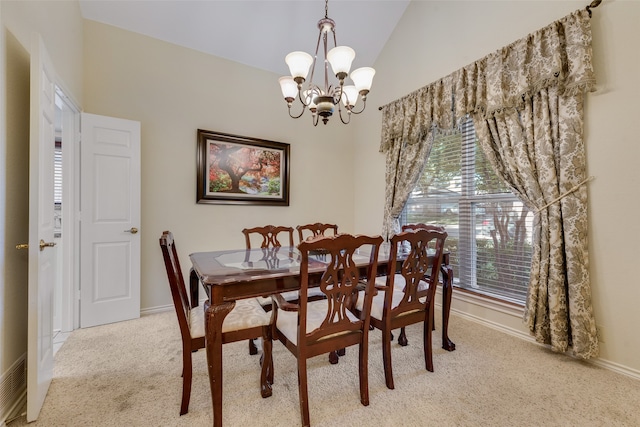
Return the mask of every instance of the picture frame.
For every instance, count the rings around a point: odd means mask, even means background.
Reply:
[[[198,129],[197,136],[197,203],[202,204],[263,205],[289,206],[289,197],[290,145],[286,143]]]

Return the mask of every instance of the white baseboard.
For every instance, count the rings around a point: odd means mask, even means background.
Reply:
[[[141,315],[142,316],[160,313],[168,311],[173,311],[174,309],[173,303],[168,305],[165,305],[148,308],[141,309],[140,313]],[[203,307],[205,300],[206,302],[206,297],[205,299],[201,299],[199,302],[199,307]]]
[[[470,321],[474,322],[490,328],[524,340],[529,342],[536,343],[535,339],[519,330],[503,325],[497,322],[490,321],[490,320],[473,315],[467,313],[459,310],[452,309],[451,312]]]
[[[166,305],[153,307],[149,308],[141,309],[140,314],[142,316],[150,315],[164,312],[172,310],[174,310],[174,308],[173,304],[169,305]]]
[[[485,326],[524,340],[550,349],[550,346],[539,343],[529,334],[493,321],[458,310],[452,308],[451,312],[466,319]],[[483,307],[489,310],[493,310],[505,314],[512,316],[515,318],[522,319],[522,310],[511,308],[507,305],[475,295],[458,293],[453,292],[452,299],[457,299],[472,303]],[[595,365],[632,378],[640,381],[640,371],[602,358],[595,358],[586,361]],[[570,357],[574,357],[569,350],[566,355]],[[436,301],[441,301],[440,297],[436,297]]]
[[[640,371],[633,369],[623,365],[600,358],[589,361],[593,364],[618,373],[632,378],[640,381]]]

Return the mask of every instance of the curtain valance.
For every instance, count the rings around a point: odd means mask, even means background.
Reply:
[[[523,104],[542,89],[551,86],[557,87],[560,93],[571,93],[594,90],[595,78],[592,63],[590,18],[587,10],[581,9],[479,60],[474,62],[431,84],[421,88],[383,107],[382,131],[380,151],[385,152],[398,141],[413,145],[422,141],[433,125],[445,129],[455,127],[457,120],[469,113],[478,113],[486,118],[503,109],[513,107],[520,109]]]

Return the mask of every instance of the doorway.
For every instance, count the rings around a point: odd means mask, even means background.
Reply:
[[[61,87],[56,86],[55,101],[55,131],[54,152],[55,172],[54,195],[54,239],[56,243],[57,253],[56,262],[57,272],[54,291],[54,317],[53,321],[54,351],[61,345],[61,339],[65,338],[70,332],[79,327],[79,301],[77,296],[79,288],[78,253],[78,224],[74,219],[77,205],[79,190],[75,176],[76,167],[79,158],[80,130],[80,115],[79,108],[65,93]]]
[[[81,113],[74,102],[66,96],[63,89],[56,85],[55,102],[55,135],[54,148],[55,175],[54,196],[54,232],[57,271],[54,288],[53,326],[54,352],[62,345],[55,338],[63,338],[75,329],[140,317],[140,281],[139,276],[140,236],[137,232],[140,225],[140,122]],[[86,213],[85,221],[80,223],[79,211]],[[81,292],[81,282],[93,284]],[[81,162],[94,167],[82,171]],[[96,268],[109,274],[93,275]],[[109,184],[118,187],[118,191],[104,187]],[[105,224],[114,229],[104,233]],[[81,146],[83,126],[86,134]],[[97,178],[101,185],[91,185]]]

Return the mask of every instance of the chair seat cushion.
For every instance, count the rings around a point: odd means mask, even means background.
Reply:
[[[288,302],[296,301],[299,299],[299,295],[298,291],[286,291],[279,294]],[[324,294],[318,286],[313,288],[309,288],[307,292],[308,298],[316,298],[320,297],[324,298]],[[271,297],[256,297],[257,300],[262,307],[271,306],[272,302]]]
[[[272,301],[271,297],[256,297],[256,299],[261,306],[262,307],[267,307],[271,306],[272,302]]]
[[[371,313],[371,317],[382,321],[384,308],[385,291],[379,291],[372,299]],[[392,301],[392,309],[398,306],[404,296],[404,292],[397,290],[393,292]],[[364,291],[360,291],[358,297],[356,304],[357,310],[362,311],[363,309],[365,296]]]
[[[299,297],[298,291],[288,291],[286,292],[279,293],[285,300],[289,302],[293,301],[297,301]],[[256,299],[262,307],[269,306],[271,306],[272,302],[272,300],[271,296],[267,296],[269,297],[256,297]]]
[[[289,311],[279,310],[276,322],[277,329],[291,342],[297,346],[297,334],[298,312],[294,311]],[[306,329],[307,333],[313,332],[314,330],[318,329],[327,316],[328,308],[328,299],[313,301],[307,303],[307,322]],[[353,322],[359,322],[359,318],[347,309],[346,313],[348,318]]]
[[[267,325],[271,324],[271,313],[265,312],[261,305],[253,298],[236,301],[234,309],[226,316],[223,323],[222,332],[229,332]],[[204,336],[205,332],[205,315],[203,307],[190,310],[190,328],[192,338]]]
[[[394,286],[395,290],[402,291],[404,290],[406,283],[405,277],[401,274],[395,274],[394,282]],[[380,276],[376,278],[375,284],[379,286],[386,286],[387,276]],[[418,291],[420,292],[429,289],[429,283],[423,280],[421,280],[418,285]]]
[[[372,298],[371,317],[379,320],[383,320],[384,307],[385,291],[380,291]],[[404,296],[404,291],[394,286],[395,290],[393,292],[391,309],[397,308]],[[365,299],[364,291],[360,291],[356,305],[357,310],[362,311],[364,303],[364,297]],[[423,304],[427,297],[423,297],[419,299]],[[422,281],[419,283],[425,283],[428,289],[428,283]]]

